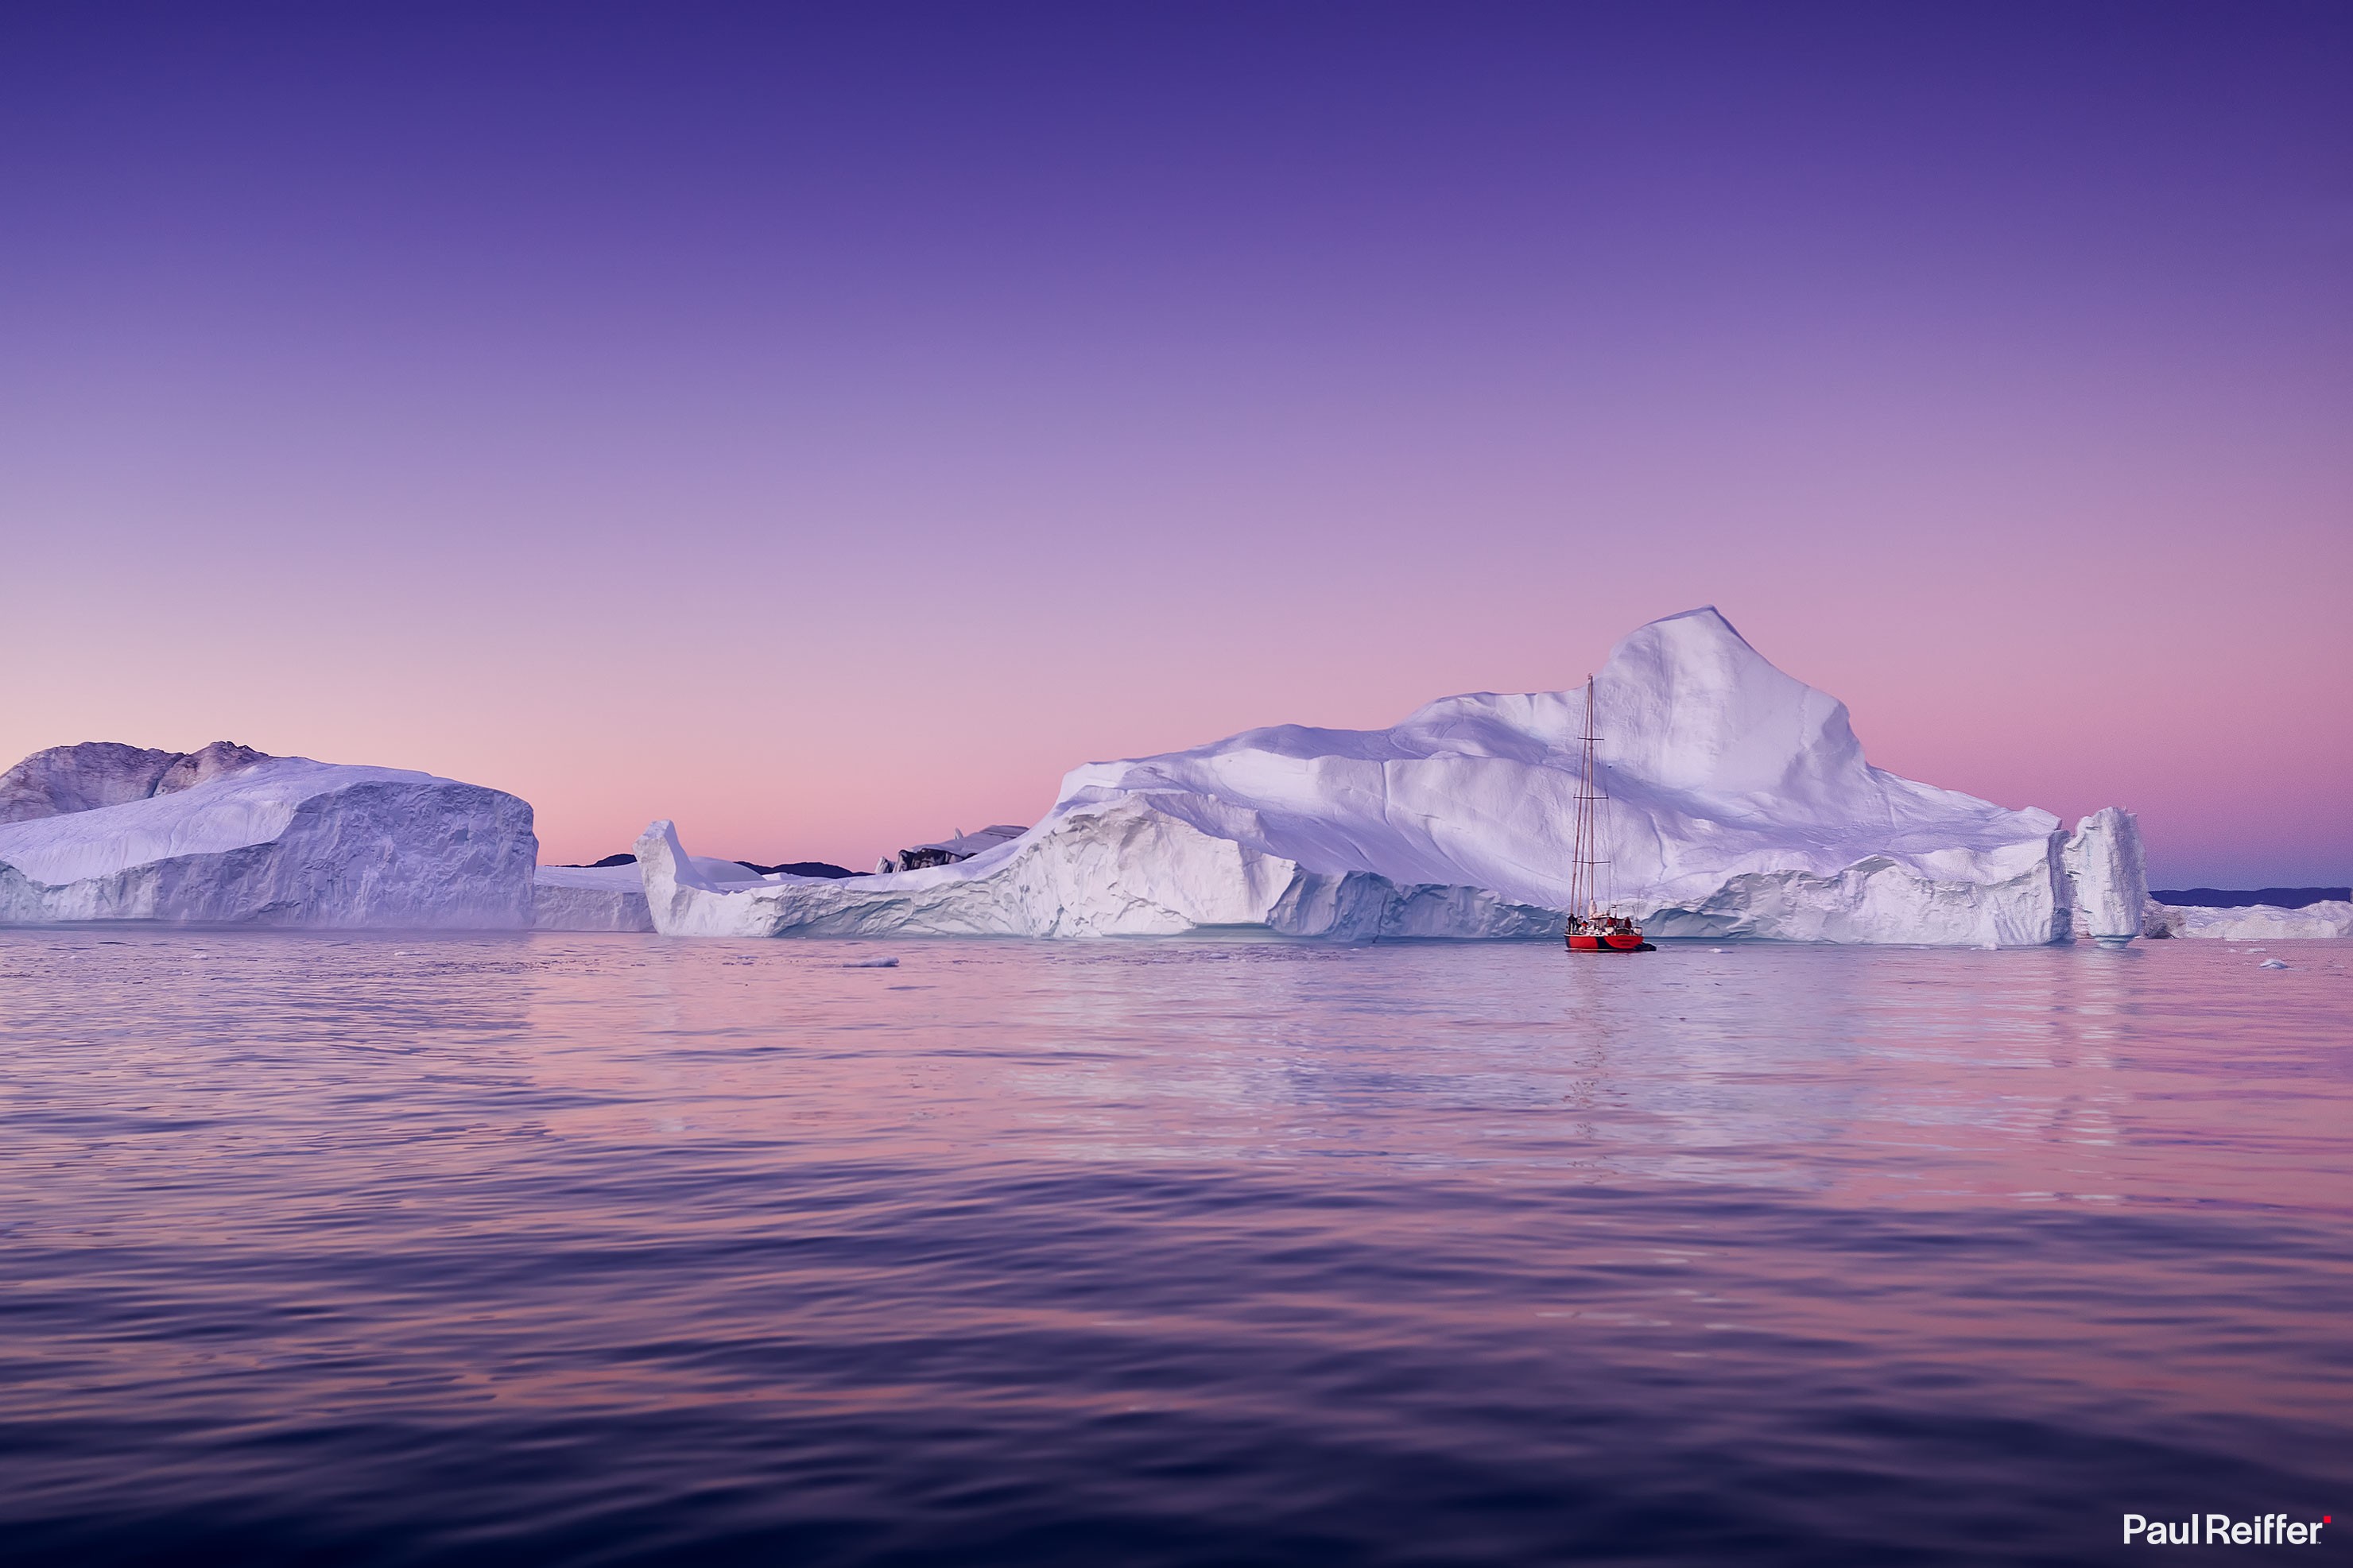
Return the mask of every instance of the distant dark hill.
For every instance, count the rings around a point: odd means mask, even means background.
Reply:
[[[2261,904],[2292,910],[2323,901],[2353,900],[2353,888],[2306,887],[2303,888],[2271,888],[2250,890],[2231,890],[2200,888],[2182,889],[2150,889],[2150,897],[2166,905],[2214,908],[2243,908]]]
[[[859,874],[847,868],[823,862],[797,862],[767,866],[739,860],[735,862],[764,876],[780,872],[807,878],[839,879],[848,878]],[[621,853],[607,857],[589,865],[590,869],[634,864],[637,858],[631,853]]]

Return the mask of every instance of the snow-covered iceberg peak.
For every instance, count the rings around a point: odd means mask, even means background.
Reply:
[[[1556,931],[1570,897],[1571,840],[1588,694],[1583,686],[1524,695],[1469,694],[1431,702],[1388,731],[1355,731],[1279,724],[1178,752],[1075,768],[1046,818],[1004,848],[924,871],[734,892],[657,870],[657,859],[681,855],[666,825],[639,847],[654,921],[666,932],[710,934],[921,929],[1075,936],[1235,924],[1322,935],[1517,935]],[[1908,781],[1868,764],[1841,703],[1773,668],[1711,606],[1653,621],[1620,640],[1592,684],[1599,781],[1612,801],[1602,823],[1619,903],[1663,936],[2014,945],[2063,938],[2073,921],[2057,818]]]
[[[1602,760],[1622,774],[1644,780],[1653,787],[1727,796],[1812,797],[1848,795],[1868,788],[1868,768],[1842,703],[1778,669],[1755,650],[1712,605],[1651,622],[1619,642],[1596,680],[1596,719]]]

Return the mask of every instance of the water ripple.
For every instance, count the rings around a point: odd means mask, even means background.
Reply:
[[[1570,964],[1546,945],[897,942],[898,969],[844,969],[867,943],[674,943],[627,937],[110,931],[0,931],[0,1533],[12,1563],[2073,1563],[2105,1548],[2125,1509],[2320,1515],[2348,1480],[2351,982],[2327,943],[2277,973],[2207,944],[2004,952],[1667,947],[1639,965]]]

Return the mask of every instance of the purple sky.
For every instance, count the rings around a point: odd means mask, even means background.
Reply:
[[[1640,621],[1714,602],[1782,668],[1846,700],[1874,761],[1918,778],[2072,816],[2111,802],[2142,811],[2159,883],[2342,882],[2353,876],[2353,7],[2243,3],[1987,5],[551,6],[18,7],[0,45],[0,569],[9,655],[0,755],[88,738],[183,747],[227,737],[273,752],[433,769],[530,797],[551,861],[605,854],[669,815],[700,852],[849,862],[986,821],[1034,821],[1071,764],[1187,745],[1266,721],[1379,726],[1444,693],[1571,685]]]

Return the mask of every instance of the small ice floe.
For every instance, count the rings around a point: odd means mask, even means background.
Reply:
[[[1713,953],[1725,953],[1728,950],[1719,947],[1709,950]]]
[[[2291,967],[2283,961],[2274,958],[2267,958],[2259,963],[2258,968],[2284,970]]]
[[[899,966],[900,961],[896,956],[853,960],[841,965],[846,968],[872,969],[895,968]]]

